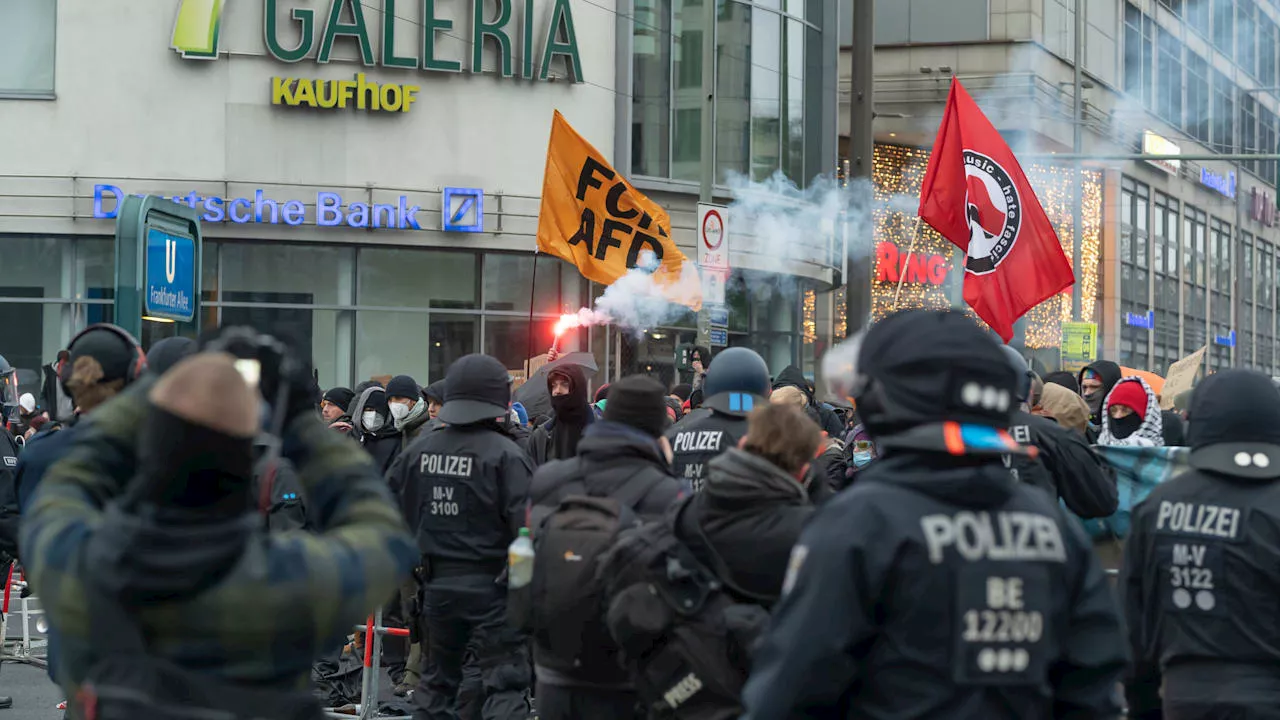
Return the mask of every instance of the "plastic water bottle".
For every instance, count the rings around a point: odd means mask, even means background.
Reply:
[[[534,548],[528,528],[520,528],[518,537],[509,546],[508,554],[509,562],[508,588],[521,588],[531,583],[534,567]]]

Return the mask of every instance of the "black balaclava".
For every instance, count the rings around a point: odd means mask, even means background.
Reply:
[[[1127,438],[1143,426],[1144,418],[1135,412],[1120,419],[1109,418],[1109,427],[1113,436],[1117,439],[1123,439]]]
[[[1102,383],[1101,388],[1095,393],[1082,396],[1090,410],[1090,421],[1096,425],[1101,423],[1102,412],[1106,409],[1102,406],[1107,396],[1120,380],[1122,375],[1121,367],[1114,362],[1102,360],[1094,363],[1081,370],[1077,378],[1079,386],[1083,387],[1083,379],[1085,371],[1092,371],[1097,374]]]
[[[576,455],[578,443],[586,427],[592,420],[592,411],[588,403],[587,388],[583,370],[577,365],[562,365],[547,374],[548,390],[550,392],[552,376],[559,375],[567,377],[570,381],[571,389],[567,395],[550,397],[555,416],[555,422],[551,434],[551,456],[547,459],[567,459]]]

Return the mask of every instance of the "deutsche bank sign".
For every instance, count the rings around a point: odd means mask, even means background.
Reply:
[[[176,236],[153,228],[148,231],[146,242],[146,258],[144,298],[144,314],[151,317],[189,322],[194,318],[195,276],[195,241],[188,237]]]
[[[320,191],[306,201],[295,199],[279,200],[268,196],[259,188],[249,197],[228,198],[201,195],[195,192],[171,197],[157,196],[202,212],[201,218],[204,223],[262,224],[300,226],[308,222],[308,204],[314,208],[312,224],[322,227],[344,226],[365,229],[424,230],[418,215],[424,212],[419,205],[410,205],[407,197],[402,195],[395,204],[385,203],[346,202],[338,192]],[[470,188],[444,188],[444,206],[442,230],[474,233],[483,231],[483,190]],[[93,215],[94,219],[115,219],[126,193],[118,186],[99,184],[94,186]]]

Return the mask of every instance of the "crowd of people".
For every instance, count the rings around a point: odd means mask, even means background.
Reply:
[[[1246,371],[1220,371],[1166,411],[1147,381],[1103,360],[1074,373],[1035,374],[1026,360],[957,312],[917,310],[894,314],[831,351],[824,365],[827,397],[797,367],[774,368],[748,348],[695,349],[691,371],[672,387],[641,374],[593,388],[590,369],[557,357],[528,381],[545,402],[515,402],[511,373],[492,356],[466,355],[425,386],[410,375],[323,390],[278,341],[231,328],[199,342],[170,338],[146,352],[119,327],[95,324],[76,336],[55,367],[70,413],[22,394],[6,411],[8,431],[0,434],[0,550],[20,560],[49,615],[49,674],[67,693],[70,717],[114,717],[101,708],[163,709],[166,702],[273,717],[317,718],[326,694],[311,692],[318,661],[363,650],[351,628],[379,607],[386,625],[410,628],[409,638],[384,637],[382,664],[418,720],[655,718],[948,717],[967,718],[1118,717],[1127,706],[1130,718],[1269,718],[1279,696],[1280,624],[1271,603],[1276,555],[1273,481],[1280,477],[1280,392],[1269,378]],[[1160,485],[1134,509],[1116,596],[1080,520],[1111,517],[1123,503],[1109,453],[1142,453],[1185,445],[1191,470]]]

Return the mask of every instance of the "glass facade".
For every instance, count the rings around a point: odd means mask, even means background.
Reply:
[[[835,160],[821,157],[817,140],[820,119],[811,96],[825,85],[822,78],[821,3],[816,0],[763,1],[723,0],[718,4],[716,28],[717,89],[715,159],[718,183],[734,175],[745,175],[759,182],[779,170],[800,186],[829,168]],[[699,180],[702,155],[702,52],[710,34],[703,24],[703,0],[637,0],[635,7],[631,147],[632,175],[689,181]]]
[[[1122,177],[1120,204],[1120,363],[1164,375],[1172,363],[1208,344],[1207,369],[1216,370],[1237,364],[1275,375],[1280,364],[1276,339],[1280,332],[1276,303],[1280,290],[1275,241],[1266,235],[1243,231],[1239,234],[1238,259],[1230,222],[1127,177]],[[1151,310],[1155,328],[1148,331],[1127,314],[1143,317]],[[1150,250],[1150,273],[1144,263],[1148,245]],[[1230,288],[1238,282],[1238,303]]]
[[[205,241],[203,259],[203,323],[207,326],[247,324],[286,339],[313,363],[325,387],[404,372],[423,383],[442,378],[449,363],[464,354],[483,351],[495,355],[514,371],[521,370],[528,347],[530,288],[534,259],[532,255],[307,244]],[[0,237],[4,260],[0,265],[0,322],[6,331],[0,341],[0,354],[30,377],[88,323],[113,320],[114,274],[113,240],[104,238]],[[552,326],[561,313],[582,307],[588,285],[572,266],[546,256],[537,259],[537,285],[534,297],[534,355],[550,346]],[[146,346],[164,333],[146,322],[142,338]]]
[[[350,385],[368,379],[407,374],[424,384],[442,379],[450,363],[467,353],[491,353],[516,375],[524,370],[525,358],[546,352],[553,340],[553,327],[561,314],[575,311],[604,290],[582,278],[575,267],[545,255],[536,259],[530,254],[276,242],[205,241],[202,262],[202,323],[204,328],[244,324],[283,338],[317,369],[321,386]],[[4,260],[0,265],[0,353],[20,371],[20,384],[36,386],[40,370],[86,324],[114,320],[114,240],[104,238],[0,236]],[[791,363],[813,373],[819,349],[812,334],[803,331],[803,295],[817,286],[812,281],[770,273],[735,270],[725,297],[730,310],[729,346],[745,345],[760,352],[775,373]],[[579,329],[561,337],[561,350],[591,350],[601,371],[595,384],[636,372],[650,373],[668,383],[676,382],[676,346],[696,340],[696,316],[687,312],[664,327],[642,334],[614,327]],[[143,347],[175,332],[176,325],[143,323]],[[529,319],[533,302],[532,339]]]

